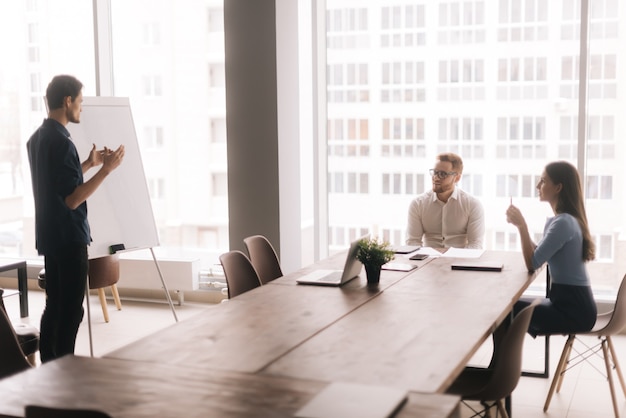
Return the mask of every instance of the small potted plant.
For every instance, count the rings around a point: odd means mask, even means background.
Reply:
[[[394,252],[391,248],[389,243],[385,241],[379,241],[378,238],[363,238],[358,243],[358,247],[357,258],[365,267],[368,285],[378,285],[380,277],[381,266],[392,260],[394,257]]]

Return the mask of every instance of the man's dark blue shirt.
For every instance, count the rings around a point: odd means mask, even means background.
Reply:
[[[89,226],[87,218],[87,205],[84,201],[79,207],[72,211],[66,204],[64,199],[83,183],[83,176],[81,164],[76,148],[70,137],[69,131],[60,123],[53,119],[45,119],[41,126],[36,130],[27,143],[27,148],[32,177],[32,183],[35,206],[36,247],[40,255],[51,255],[72,244],[89,244],[91,240]]]

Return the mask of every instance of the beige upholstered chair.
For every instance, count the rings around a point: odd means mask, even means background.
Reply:
[[[15,331],[4,309],[0,308],[0,379],[27,369],[31,367],[20,347]]]
[[[98,294],[102,309],[105,322],[109,322],[109,318],[105,292],[105,287],[110,287],[117,310],[121,310],[121,303],[116,284],[119,280],[119,256],[116,254],[89,260],[89,289],[97,289]]]
[[[480,402],[485,408],[481,411],[474,411],[475,416],[488,416],[492,407],[496,406],[498,411],[504,418],[508,417],[504,404],[504,399],[510,395],[518,384],[521,374],[523,342],[535,307],[539,300],[538,299],[518,313],[504,335],[497,348],[494,348],[494,357],[490,368],[477,368],[467,367],[448,389],[446,393],[460,395],[463,401],[471,400]]]
[[[279,261],[278,257],[272,245],[267,238],[261,235],[254,235],[244,239],[244,243],[249,254],[250,260],[256,271],[262,284],[266,284],[270,281],[283,276],[282,270]]]
[[[12,326],[22,352],[26,357],[28,361],[32,366],[36,366],[36,355],[39,350],[40,333],[37,327],[20,322],[14,322],[9,320]],[[8,317],[2,298],[5,289],[0,288],[0,310]]]
[[[566,372],[574,366],[597,355],[604,359],[606,375],[609,385],[615,416],[619,418],[619,406],[616,398],[613,375],[613,369],[619,380],[623,392],[626,397],[626,387],[613,344],[611,337],[621,332],[626,326],[626,274],[622,280],[616,299],[613,311],[598,315],[596,322],[592,330],[588,332],[569,335],[566,341],[549,390],[544,406],[544,413],[548,410],[554,392],[559,392]],[[573,346],[578,335],[597,336],[598,342],[591,347],[583,343],[585,347],[583,351],[577,353]],[[571,357],[572,351],[576,352],[575,356]]]
[[[105,322],[109,322],[109,317],[105,292],[105,287],[110,287],[117,310],[121,310],[121,303],[116,284],[119,280],[119,255],[115,254],[89,260],[89,288],[93,290],[97,290]],[[45,269],[42,269],[39,274],[39,286],[45,290]]]
[[[228,295],[229,299],[233,298],[237,296],[261,285],[258,275],[247,256],[242,251],[234,250],[220,256],[219,258],[223,268],[228,290]]]

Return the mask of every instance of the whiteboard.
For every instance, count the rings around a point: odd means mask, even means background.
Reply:
[[[67,127],[76,146],[81,162],[87,159],[93,143],[99,151],[106,146],[114,150],[122,143],[125,147],[125,154],[122,164],[108,175],[98,189],[87,200],[89,222],[93,241],[89,247],[89,258],[96,258],[110,254],[110,246],[123,244],[126,250],[152,248],[159,245],[159,240],[131,111],[129,99],[118,97],[85,97],[82,105],[81,122],[77,124],[69,123]],[[85,173],[84,180],[88,181],[101,167],[93,167]]]

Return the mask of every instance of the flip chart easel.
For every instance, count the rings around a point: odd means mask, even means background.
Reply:
[[[159,240],[134,124],[129,99],[121,97],[83,97],[82,110],[80,123],[76,124],[71,123],[67,126],[82,162],[86,159],[94,143],[99,151],[105,147],[115,150],[123,143],[125,150],[124,160],[120,166],[110,174],[88,200],[88,217],[93,241],[89,247],[89,258],[97,258],[123,251],[150,249],[156,267],[169,304],[176,322],[178,321],[171,297],[155,255],[153,248],[159,245]],[[89,286],[87,286],[87,307],[89,330],[90,351],[93,357],[93,350],[89,294]],[[85,173],[85,181],[89,180],[97,171],[97,166]]]

